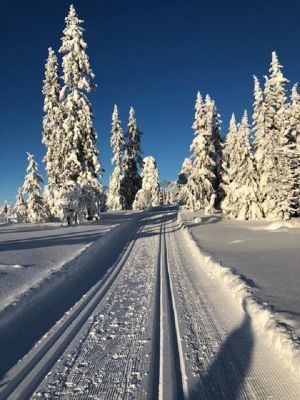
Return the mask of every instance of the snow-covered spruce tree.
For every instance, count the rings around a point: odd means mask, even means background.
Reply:
[[[141,178],[139,174],[139,168],[143,168],[143,162],[141,157],[140,138],[140,132],[137,126],[134,108],[131,106],[129,114],[128,130],[126,134],[127,142],[126,142],[124,158],[124,171],[123,188],[125,196],[125,209],[129,209],[131,208],[137,192],[141,187]]]
[[[85,93],[89,93],[95,86],[92,81],[94,75],[90,67],[89,61],[86,51],[87,45],[83,38],[84,29],[80,25],[84,22],[78,18],[73,5],[71,5],[69,13],[66,19],[66,27],[63,32],[62,43],[59,52],[63,54],[63,59],[62,63],[64,84],[60,95],[62,103],[63,120],[61,138],[61,158],[63,162],[61,174],[61,183],[62,191],[64,191],[71,181],[81,189],[79,204],[84,208],[81,211],[85,217],[91,218],[97,215],[101,189],[101,185],[99,181],[99,177],[102,172],[102,168],[99,162],[98,156],[98,152],[96,147],[97,135],[93,125],[93,115],[92,108]]]
[[[47,206],[44,202],[40,187],[40,184],[44,182],[41,176],[38,172],[38,165],[34,159],[34,156],[28,153],[28,161],[27,174],[24,181],[23,188],[23,193],[28,195],[27,204],[27,218],[28,222],[32,223],[41,222],[45,222],[49,216]]]
[[[185,206],[187,202],[188,198],[188,193],[187,184],[192,168],[192,162],[190,157],[184,159],[180,173],[178,175],[177,184],[178,188],[176,198],[177,203],[182,206]]]
[[[159,179],[159,175],[154,157],[150,156],[144,158],[143,162],[142,181],[142,188],[137,192],[132,208],[136,210],[140,209],[144,209],[149,207],[158,206],[161,202],[161,197]]]
[[[48,48],[48,56],[45,67],[45,78],[42,92],[44,95],[44,109],[45,115],[43,119],[43,137],[42,142],[46,147],[46,154],[43,160],[46,164],[45,168],[48,176],[47,195],[47,200],[51,214],[56,216],[60,212],[56,206],[56,198],[61,178],[62,168],[62,160],[60,156],[61,136],[60,138],[62,115],[60,96],[60,91],[61,89],[58,74],[58,63],[57,58],[52,48]]]
[[[209,95],[206,95],[205,103],[206,113],[207,111],[208,130],[211,130],[214,146],[215,175],[215,179],[214,186],[216,191],[216,195],[217,195],[215,204],[219,205],[223,197],[223,192],[220,185],[222,176],[222,152],[221,129],[221,124],[220,115],[218,114],[215,102],[211,99]]]
[[[246,110],[241,121],[236,130],[236,123],[233,115],[230,124],[230,129],[226,141],[225,148],[223,154],[226,160],[225,169],[225,176],[223,187],[225,197],[221,204],[223,212],[231,218],[235,218],[243,220],[250,219],[259,219],[263,217],[259,200],[257,176],[254,164],[254,158],[251,150],[250,139],[250,127],[248,123],[248,118]]]
[[[254,120],[256,159],[257,169],[259,177],[259,182],[260,194],[263,207],[264,216],[269,219],[285,219],[289,218],[291,210],[290,186],[292,178],[288,166],[285,135],[286,129],[287,108],[285,90],[285,85],[288,81],[283,75],[281,71],[282,66],[279,64],[277,56],[273,51],[270,71],[270,77],[266,77],[264,92],[261,92],[258,81],[255,77],[255,88],[254,95],[255,99],[253,120]]]
[[[237,133],[238,129],[236,121],[235,116],[233,113],[230,120],[229,130],[226,136],[222,155],[222,171],[223,169],[222,178],[222,187],[224,191],[224,185],[228,185],[230,182],[231,177],[228,175],[227,171],[229,171],[230,165],[230,159],[232,156],[233,151],[236,149],[236,143],[238,139],[238,137]]]
[[[212,129],[212,115],[211,110],[207,111],[207,105],[211,106],[210,102],[209,104],[204,103],[199,92],[198,91],[195,108],[195,118],[193,126],[195,137],[190,147],[193,162],[191,172],[187,184],[188,197],[187,202],[187,208],[194,210],[201,209],[205,209],[209,210],[214,207],[216,199],[216,192],[215,188],[216,182],[216,153],[214,139]]]
[[[297,84],[295,84],[292,89],[291,94],[291,103],[288,109],[288,117],[286,121],[286,138],[288,142],[287,146],[290,159],[291,171],[293,181],[292,188],[292,215],[300,216],[300,96],[297,89]]]
[[[18,188],[18,193],[16,197],[16,203],[14,209],[15,215],[16,213],[17,222],[26,222],[27,220],[27,204],[25,200],[24,199],[23,191],[22,188]]]
[[[108,207],[112,210],[121,210],[125,208],[125,203],[123,181],[123,154],[125,146],[125,142],[122,129],[117,106],[115,104],[112,116],[112,128],[111,145],[113,149],[113,154],[112,162],[115,166],[114,170],[110,179],[108,195],[107,200]]]

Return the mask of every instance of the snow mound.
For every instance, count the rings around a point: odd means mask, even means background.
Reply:
[[[202,250],[197,243],[185,223],[179,212],[178,217],[179,226],[183,228],[183,231],[187,239],[187,242],[193,252],[201,262],[207,269],[208,274],[216,278],[221,279],[224,284],[230,291],[233,295],[247,311],[251,318],[255,329],[260,333],[266,335],[271,345],[284,361],[289,369],[294,373],[299,373],[300,369],[300,340],[294,333],[291,327],[282,321],[281,322],[270,308],[269,309],[267,304],[260,304],[253,294],[251,287],[244,276],[239,274],[231,268],[224,266]]]
[[[196,223],[201,223],[202,221],[203,220],[199,217],[194,217],[193,222]]]
[[[294,229],[296,228],[300,229],[300,225],[299,221],[276,221],[270,224],[265,227],[265,230],[270,231],[276,230],[284,228]]]
[[[23,266],[18,264],[14,265],[2,264],[0,264],[0,269],[20,269],[24,268]]]

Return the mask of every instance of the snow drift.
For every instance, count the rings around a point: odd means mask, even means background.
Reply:
[[[247,283],[247,278],[236,272],[231,268],[223,265],[215,260],[212,256],[205,252],[200,248],[179,212],[178,220],[188,244],[192,251],[198,258],[205,267],[209,275],[219,279],[228,287],[234,298],[238,300],[247,310],[252,319],[254,328],[260,333],[266,335],[271,345],[275,350],[284,360],[288,368],[293,372],[299,374],[300,368],[300,338],[295,335],[291,327],[287,324],[279,320],[272,310],[265,305],[258,302],[254,295],[251,286]]]

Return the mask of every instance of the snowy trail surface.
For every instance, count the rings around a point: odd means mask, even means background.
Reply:
[[[155,400],[234,399],[300,399],[300,378],[290,373],[263,335],[256,333],[245,305],[241,306],[226,290],[222,282],[211,275],[205,266],[200,264],[178,222],[176,210],[169,208],[150,212],[131,239],[127,247],[108,271],[49,331],[24,358],[2,378],[0,389],[0,399],[151,399]]]

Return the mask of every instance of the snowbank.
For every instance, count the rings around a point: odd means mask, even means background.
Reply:
[[[128,219],[121,223],[117,223],[118,220],[112,220],[111,229],[105,230],[105,235],[99,235],[99,237],[91,238],[87,244],[83,245],[77,245],[79,249],[73,250],[71,254],[44,274],[39,277],[33,282],[27,282],[19,293],[13,293],[5,298],[0,304],[0,322],[1,328],[12,323],[13,320],[17,319],[21,316],[25,317],[25,315],[32,306],[45,299],[50,298],[64,292],[70,285],[70,281],[80,281],[90,274],[95,274],[95,270],[99,269],[99,265],[105,264],[106,258],[113,257],[113,253],[118,253],[119,249],[139,226],[144,216],[144,213],[133,213]],[[23,267],[20,265],[8,265],[0,264],[0,270],[9,268],[18,269]],[[55,251],[54,247],[51,251]]]
[[[270,231],[281,229],[283,228],[294,229],[300,228],[300,224],[299,221],[293,220],[289,221],[276,221],[270,224],[265,227],[265,230]]]
[[[231,268],[225,266],[213,259],[213,257],[201,249],[193,237],[190,231],[184,221],[180,213],[178,215],[178,221],[183,232],[192,251],[197,257],[203,265],[207,267],[207,272],[214,277],[221,279],[225,286],[229,288],[232,294],[247,310],[252,319],[253,325],[258,332],[266,335],[270,343],[276,351],[284,360],[291,371],[299,374],[300,368],[300,339],[295,335],[290,326],[278,319],[269,307],[259,303],[254,296],[252,290],[244,276],[239,274]]]

